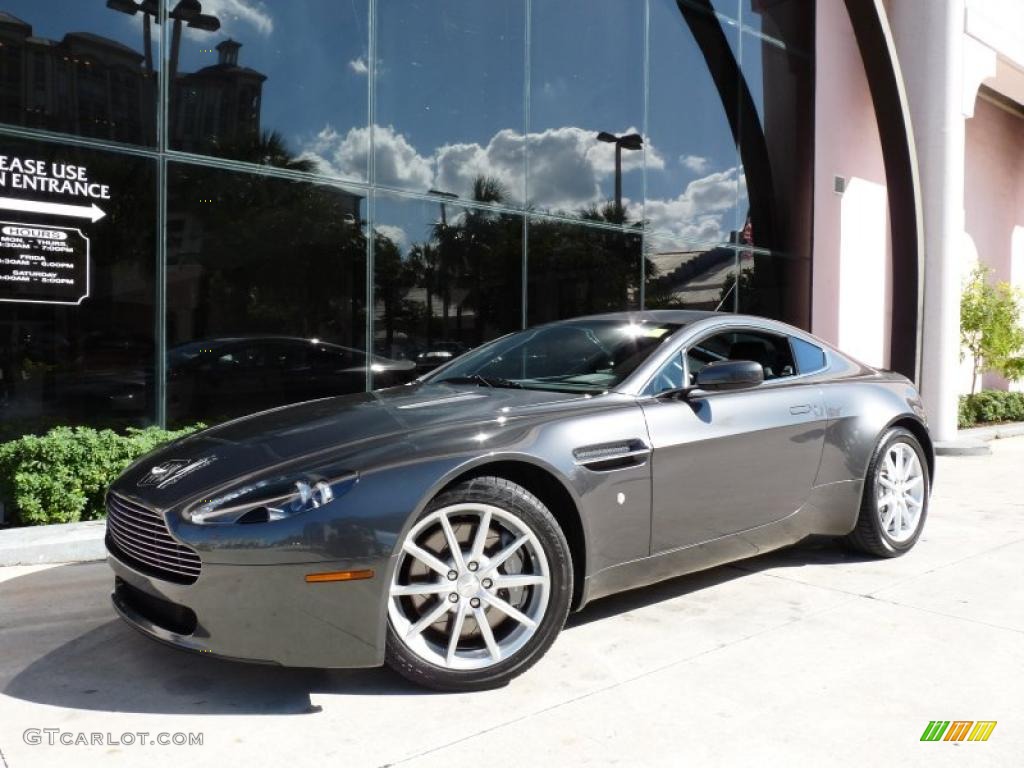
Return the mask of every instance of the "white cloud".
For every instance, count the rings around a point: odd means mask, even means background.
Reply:
[[[690,182],[679,196],[669,199],[648,199],[643,213],[653,228],[690,242],[720,242],[726,240],[730,231],[735,227],[732,214],[743,178],[738,168],[734,167],[721,172],[712,173]]]
[[[378,182],[384,185],[425,190],[431,187],[434,175],[432,158],[421,156],[407,140],[390,126],[377,126],[374,139],[376,148],[376,173]],[[348,179],[365,180],[370,146],[370,133],[368,128],[352,128],[344,136],[328,125],[317,134],[315,138],[304,146],[301,157],[319,162],[322,171]]]
[[[694,173],[703,174],[707,172],[710,166],[709,159],[705,157],[696,155],[681,155],[678,160],[683,166]]]
[[[273,32],[274,24],[271,14],[260,0],[202,0],[202,13],[217,17],[221,23],[221,27],[219,31],[223,34],[230,34],[230,30],[234,29],[237,22],[241,22],[263,35],[268,36]]]
[[[403,228],[399,226],[386,224],[379,224],[374,228],[378,233],[391,240],[400,250],[404,251],[409,245],[409,239],[407,234]]]
[[[523,186],[523,147],[529,141],[532,205],[546,210],[572,210],[607,199],[602,189],[614,174],[614,146],[595,141],[595,131],[569,126],[532,133],[527,137],[509,128],[499,131],[485,144],[473,142],[445,144],[424,155],[391,126],[377,126],[375,135],[377,179],[384,185],[420,190],[439,189],[469,198],[474,180],[481,175],[495,178],[505,186],[511,201],[519,201]],[[623,200],[631,217],[645,216],[653,228],[674,237],[693,242],[722,242],[736,225],[732,215],[738,200],[745,196],[745,180],[739,168],[733,167],[703,175],[689,182],[676,198],[649,199],[642,210],[639,201]],[[320,161],[323,170],[345,178],[364,179],[369,149],[369,128],[354,128],[343,134],[328,125],[305,146],[303,157]],[[623,152],[623,173],[637,172],[642,166],[642,152]],[[666,165],[655,147],[647,145],[648,168],[662,171]]]
[[[359,75],[364,75],[368,74],[368,65],[364,57],[359,57],[348,62],[348,66],[353,72]]]
[[[602,201],[601,183],[614,177],[614,145],[596,141],[596,131],[569,126],[531,133],[527,137],[530,155],[531,202],[541,208],[566,210]],[[435,152],[436,172],[435,187],[465,196],[470,192],[474,178],[484,174],[502,181],[512,198],[521,199],[523,184],[523,134],[510,129],[504,129],[496,133],[485,146],[475,142],[444,145]],[[641,170],[644,152],[623,151],[622,164],[624,174]],[[656,170],[664,169],[664,160],[653,146],[648,145],[646,153],[648,168]],[[635,132],[634,128],[626,128],[625,133]]]

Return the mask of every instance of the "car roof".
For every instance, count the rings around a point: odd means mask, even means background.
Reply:
[[[548,325],[571,324],[582,321],[599,320],[630,322],[657,322],[687,325],[709,318],[720,317],[739,317],[733,313],[718,312],[705,310],[661,309],[602,313],[576,317],[555,321]]]

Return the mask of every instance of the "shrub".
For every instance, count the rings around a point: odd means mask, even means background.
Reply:
[[[975,394],[961,396],[959,404],[958,421],[960,428],[967,428],[978,424],[1017,421],[1024,421],[1024,392],[1011,392],[991,390],[986,390]]]
[[[981,373],[993,371],[1010,380],[1024,377],[1024,328],[1021,324],[1021,294],[1006,281],[991,285],[988,280],[990,269],[979,264],[972,272],[962,294],[960,310],[961,338],[961,360],[965,354],[970,357],[972,368],[971,396],[975,395],[975,387]]]
[[[203,425],[198,425],[170,432],[153,426],[143,429],[129,428],[125,434],[82,427],[56,427],[43,436],[28,435],[0,445],[0,498],[5,500],[10,512],[13,505],[13,524],[29,525],[71,522],[101,518],[105,515],[103,503],[107,487],[131,462],[165,442],[187,435]]]

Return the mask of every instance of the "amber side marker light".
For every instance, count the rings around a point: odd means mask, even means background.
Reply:
[[[364,570],[341,571],[306,574],[305,581],[309,583],[333,582],[371,579],[374,575],[373,569],[366,569]]]

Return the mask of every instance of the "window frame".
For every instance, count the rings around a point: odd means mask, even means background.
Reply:
[[[820,369],[808,373],[795,372],[793,375],[766,380],[752,389],[771,388],[788,385],[829,371],[833,364],[833,358],[828,348],[813,341],[806,339],[800,334],[750,323],[731,323],[707,329],[691,339],[685,339],[676,346],[672,354],[665,358],[644,381],[638,392],[637,397],[657,397],[659,393],[650,393],[650,388],[665,366],[671,363],[675,354],[682,355],[684,378],[684,383],[689,381],[690,372],[686,354],[689,349],[712,337],[725,333],[738,332],[748,332],[763,333],[784,338],[793,355],[792,339],[798,338],[821,348],[825,358],[825,365]],[[707,393],[710,396],[731,393],[728,391]],[[750,388],[734,392],[751,392]],[[797,362],[794,355],[794,370]]]

